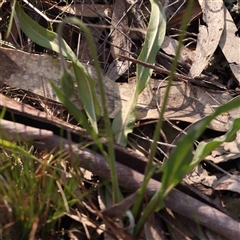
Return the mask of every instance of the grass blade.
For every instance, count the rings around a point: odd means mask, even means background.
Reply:
[[[138,58],[138,60],[149,63],[150,64],[155,64],[155,59],[158,52],[164,40],[166,29],[166,20],[165,16],[164,11],[161,4],[158,0],[150,0],[151,6],[151,13],[149,22],[148,29],[143,47],[141,52]],[[138,80],[137,87],[137,93],[140,94],[145,88],[149,82],[153,69],[147,68],[139,64],[137,64],[137,82]]]
[[[235,140],[236,138],[236,134],[240,129],[240,118],[236,119],[234,119],[233,123],[227,133],[220,137],[215,138],[209,142],[205,142],[205,141],[199,143],[199,144],[194,155],[193,161],[191,163],[191,168],[195,166],[201,161],[210,153],[215,149],[225,142],[230,142]]]
[[[114,143],[113,134],[111,130],[111,123],[108,115],[107,104],[102,73],[99,61],[98,60],[96,48],[94,43],[93,38],[89,30],[85,24],[76,18],[70,17],[63,20],[59,26],[58,33],[60,33],[64,23],[72,23],[80,27],[83,31],[88,41],[89,46],[94,62],[97,78],[101,99],[101,103],[103,111],[103,115],[105,124],[106,137],[108,141],[108,154],[103,153],[110,167],[111,173],[112,191],[112,195],[114,203],[119,202],[120,198],[120,193],[117,176],[115,162],[115,158]],[[87,76],[80,72],[78,67],[76,66],[77,62],[73,62],[74,69],[77,79],[84,78]],[[82,81],[77,83],[79,84],[78,89],[87,100],[89,92],[84,92],[84,88],[82,85]],[[92,88],[93,86],[90,81],[85,81],[83,82],[88,83],[83,86]],[[89,109],[91,108],[93,101],[89,103]],[[60,39],[59,43],[61,46],[61,39]],[[95,88],[94,89],[95,92]]]
[[[231,110],[235,108],[239,108],[240,96],[233,99],[229,102],[217,108],[214,113],[206,118],[202,121],[197,124],[190,130],[188,134],[184,136],[176,143],[177,147],[173,149],[173,150],[161,170],[163,173],[162,182],[162,186],[154,195],[145,209],[139,221],[136,226],[134,232],[136,236],[141,229],[148,216],[155,211],[158,211],[164,207],[164,200],[170,192],[177,184],[181,182],[185,175],[189,173],[193,168],[197,164],[201,161],[205,154],[213,149],[213,147],[218,146],[214,143],[208,148],[200,147],[195,158],[193,158],[192,147],[194,141],[200,137],[211,121],[219,115],[223,113]],[[237,118],[233,123],[232,127],[228,131],[223,138],[226,140],[232,140],[236,133],[240,128],[240,122]],[[220,140],[223,141],[223,139]]]
[[[211,121],[219,115],[239,107],[240,97],[236,97],[229,102],[217,108],[213,114],[207,117],[193,128],[189,133],[182,138],[176,143],[177,147],[173,149],[168,159],[164,165],[161,170],[163,172],[162,185],[162,193],[165,198],[170,191],[170,190],[178,184],[188,172],[192,170],[194,166],[202,160],[202,157],[212,149],[212,147],[216,146],[215,143],[210,144],[211,148],[204,150],[206,151],[201,152],[201,145],[199,150],[197,151],[197,155],[192,163],[193,158],[192,147],[192,143],[200,137],[206,128],[207,128]],[[230,129],[227,135],[225,136],[226,140],[230,140],[230,138],[235,134],[239,127],[239,119],[237,119],[233,123],[233,125]]]
[[[97,138],[97,134],[91,126],[90,126],[85,114],[77,108],[61,90],[50,80],[50,83],[53,89],[56,93],[59,99],[64,105],[68,110],[74,117],[91,136],[95,139]]]
[[[174,79],[174,74],[178,63],[178,59],[180,54],[182,43],[185,34],[181,34],[179,38],[179,45],[176,51],[176,55],[172,64],[171,69],[170,75],[168,79],[168,84],[165,92],[161,109],[157,123],[155,129],[153,139],[153,145],[152,143],[148,162],[145,171],[145,176],[144,181],[141,188],[139,196],[133,207],[133,215],[136,216],[138,215],[139,208],[141,204],[147,184],[153,173],[153,162],[155,154],[156,154],[157,144],[160,134],[160,130],[161,130],[164,117],[164,113],[166,108],[169,94],[173,79]],[[149,203],[145,209],[143,213],[143,215],[138,222],[135,229],[134,234],[137,235],[141,229],[144,223],[151,212],[153,212],[156,206],[155,207],[155,203],[153,200],[153,203]],[[186,15],[184,18],[181,28],[184,32],[187,26],[188,20],[189,22],[192,1],[190,0],[188,3],[187,8]],[[164,202],[159,202],[158,206],[162,206]],[[162,198],[161,201],[163,201]]]

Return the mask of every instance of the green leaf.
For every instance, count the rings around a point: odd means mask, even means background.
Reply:
[[[137,64],[137,81],[136,88],[133,94],[133,96],[126,105],[123,106],[116,116],[113,122],[112,128],[115,134],[116,142],[121,145],[125,146],[127,143],[127,137],[128,133],[132,132],[134,125],[136,117],[136,113],[135,108],[137,103],[138,95],[142,92],[149,82],[152,73],[152,69],[146,68],[141,65]],[[154,64],[156,56],[161,46],[165,36],[166,26],[166,20],[163,9],[161,3],[157,0],[150,0],[151,6],[151,13],[148,28],[144,44],[138,59],[147,63]]]
[[[197,152],[198,156],[193,160],[192,147],[194,141],[198,139],[202,134],[212,120],[222,113],[230,111],[235,108],[240,108],[240,96],[233,99],[229,102],[217,108],[213,114],[205,118],[197,124],[184,136],[176,143],[177,147],[173,149],[169,157],[165,163],[161,170],[163,173],[162,181],[162,185],[160,189],[156,192],[145,209],[139,221],[136,226],[135,231],[135,235],[139,232],[145,221],[147,217],[154,211],[158,211],[164,207],[164,200],[171,190],[182,180],[184,176],[190,172],[193,168],[204,156],[206,154],[223,141],[226,140],[226,141],[233,140],[233,138],[240,127],[239,124],[240,124],[239,119],[235,119],[232,126],[222,139],[220,140],[218,144],[214,144],[209,147],[205,148],[200,146],[200,148]]]
[[[233,123],[227,133],[220,137],[215,138],[209,142],[204,141],[199,143],[199,144],[194,155],[193,162],[192,160],[191,167],[194,166],[204,159],[205,157],[215,149],[225,142],[230,142],[235,140],[236,138],[236,134],[240,129],[240,118],[236,119],[234,119]]]
[[[60,85],[62,90],[66,96],[66,97],[70,98],[73,95],[74,91],[74,82],[73,77],[69,71],[67,70],[65,71],[64,71],[60,79]]]
[[[199,138],[210,123],[211,121],[219,115],[229,111],[235,108],[240,108],[240,97],[236,97],[227,103],[217,108],[213,114],[205,118],[197,124],[184,136],[176,143],[177,147],[173,149],[169,157],[165,163],[161,170],[163,173],[162,182],[162,186],[161,190],[164,197],[169,193],[171,189],[177,185],[184,177],[187,174],[206,156],[209,152],[219,145],[222,141],[227,140],[227,141],[232,140],[234,135],[239,128],[239,119],[235,119],[232,126],[223,138],[218,138],[212,143],[210,143],[204,146],[200,144],[200,147],[195,154],[194,160],[193,158],[192,147],[193,142]],[[218,144],[215,143],[218,141]]]
[[[30,153],[22,148],[22,147],[17,145],[10,141],[4,140],[0,138],[0,145],[1,147],[5,147],[9,149],[13,152],[14,152],[18,153],[17,152],[23,155],[23,156],[27,156],[30,160],[31,159],[37,160],[35,156],[34,156]]]
[[[174,79],[174,72],[176,71],[178,60],[180,53],[183,40],[185,36],[184,32],[186,31],[187,25],[190,19],[191,12],[192,8],[193,0],[189,0],[186,7],[186,11],[181,26],[182,33],[179,37],[179,44],[176,50],[176,54],[174,59],[172,63],[170,75],[169,75],[167,87],[163,99],[161,109],[154,133],[153,138],[153,142],[150,153],[147,165],[145,171],[145,176],[140,192],[145,192],[145,187],[148,181],[147,176],[151,173],[154,156],[155,156],[157,147],[157,141],[158,141],[164,117],[164,112],[166,108],[169,94],[173,79]],[[144,223],[150,214],[154,212],[157,209],[161,209],[164,205],[164,198],[160,189],[154,196],[144,210],[142,214],[140,219],[135,228],[134,235],[138,235],[143,226]],[[141,195],[134,205],[134,209],[138,209],[140,205],[144,195]],[[134,212],[134,216],[136,216],[136,212]]]
[[[12,3],[12,9],[9,22],[7,32],[5,37],[8,38],[10,34],[13,24],[14,15],[16,3],[18,1],[14,0]]]
[[[98,99],[97,100],[95,88],[96,82],[92,79],[83,71],[81,69],[76,62],[72,62],[74,71],[76,77],[76,81],[78,86],[78,90],[79,96],[81,96],[82,101],[84,101],[84,107],[87,113],[89,120],[94,128],[97,133],[97,128],[98,130],[97,121],[97,116],[101,116],[101,110]]]
[[[34,42],[41,46],[52,50],[58,53],[59,53],[59,46],[58,42],[57,35],[55,32],[47,30],[47,29],[41,26],[36,22],[29,17],[22,9],[18,3],[16,3],[16,7],[15,8],[21,30]],[[64,47],[63,51],[63,55],[71,60],[76,59],[76,57],[74,53],[64,40],[63,41]]]
[[[97,123],[97,116],[100,116],[101,112],[100,105],[96,95],[95,86],[96,82],[89,74],[86,70],[84,66],[78,61],[74,53],[71,49],[63,39],[61,39],[61,51],[63,55],[71,60],[74,66],[74,69],[79,89],[79,95],[81,99],[86,112],[89,118],[90,122],[94,128],[96,132],[98,132]],[[23,11],[18,3],[16,3],[16,13],[18,17],[19,23],[22,30],[30,39],[39,45],[43,47],[48,48],[56,52],[60,52],[59,46],[58,35],[54,32],[48,30],[42,27],[34,21]],[[60,84],[65,84],[63,89],[66,93],[68,96],[70,92],[70,87],[72,87],[72,81],[68,82],[67,83],[67,79],[66,82]],[[69,87],[66,86],[69,82]]]
[[[58,29],[58,33],[61,32],[61,28],[62,28],[64,23],[71,23],[76,25],[80,27],[83,31],[87,40],[89,45],[90,51],[94,60],[95,71],[96,71],[98,85],[100,94],[100,98],[103,111],[103,118],[105,123],[106,137],[108,141],[108,154],[105,154],[105,151],[101,151],[109,164],[111,175],[112,188],[113,192],[112,192],[114,203],[119,202],[120,197],[120,193],[117,176],[115,162],[115,154],[114,147],[113,134],[111,130],[111,123],[108,115],[106,95],[105,93],[103,77],[102,72],[98,58],[96,48],[94,43],[93,38],[87,26],[83,22],[78,19],[74,17],[68,17],[63,20]],[[90,98],[89,106],[88,108],[90,112],[91,106],[93,106],[94,99],[92,99],[92,96],[87,92],[83,89],[91,88],[91,82],[83,81],[85,85],[82,84],[82,82],[78,82],[79,89],[81,95],[86,97],[84,99]],[[73,63],[75,73],[78,79],[85,78],[85,75],[82,76],[77,74],[81,74],[76,67]],[[97,122],[96,125],[97,128]],[[60,43],[61,45],[61,40]],[[87,100],[86,103],[87,105]]]
[[[51,80],[49,80],[52,87],[56,93],[60,101],[65,105],[68,110],[74,117],[93,138],[94,139],[96,139],[97,134],[94,130],[89,124],[87,119],[84,113],[78,109],[66,95],[66,94],[61,91]]]
[[[164,11],[161,4],[158,0],[150,0],[151,6],[151,13],[149,22],[148,29],[145,40],[144,45],[138,59],[144,62],[146,62],[150,64],[155,64],[155,59],[158,52],[164,40],[166,29],[166,20],[165,16]],[[139,64],[137,64],[137,93],[140,94],[145,88],[149,82],[153,69],[147,68]]]
[[[129,102],[122,106],[122,107],[115,117],[112,124],[112,129],[115,134],[115,139],[117,143],[123,146],[126,146],[127,142],[127,135],[132,132],[133,128],[134,128],[136,116],[136,112],[135,107],[137,102],[137,98],[135,94],[132,99]]]

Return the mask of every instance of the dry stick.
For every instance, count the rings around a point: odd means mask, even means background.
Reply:
[[[161,67],[158,67],[156,66],[134,58],[121,55],[119,55],[120,60],[122,57],[123,59],[131,61],[135,63],[135,64],[139,64],[145,67],[150,68],[156,71],[156,72],[169,75],[170,73],[170,71]],[[176,79],[178,79],[184,81],[188,81],[193,80],[193,79],[187,76],[181,75],[183,74],[175,73],[174,75]]]
[[[240,239],[240,223],[234,220],[225,214],[179,191],[174,189],[165,200],[166,207],[167,207],[180,214],[194,221],[197,219],[200,224],[224,236],[229,239]],[[78,149],[78,144],[73,143],[71,146],[72,151],[75,156],[72,161],[79,159],[79,166],[84,168],[105,179],[110,179],[110,170],[106,161],[103,156],[87,149],[81,150]],[[124,188],[133,191],[138,190],[141,186],[145,176],[119,163],[116,164],[119,185]],[[49,147],[52,143],[51,149],[58,146],[62,141],[62,146],[64,150],[69,149],[68,141],[64,140],[57,136],[46,138],[45,146]],[[149,197],[152,197],[161,186],[161,183],[155,180],[151,179],[148,184],[146,192]]]
[[[166,207],[194,221],[197,220],[202,225],[212,230],[229,239],[240,239],[240,223],[231,218],[225,214],[181,192],[175,189],[173,189],[165,200]],[[105,159],[99,154],[88,149],[79,150],[79,145],[75,143],[71,143],[69,147],[69,140],[60,137],[56,135],[52,135],[46,134],[45,140],[40,133],[41,139],[40,145],[38,140],[33,141],[36,147],[43,148],[50,150],[60,148],[62,150],[71,151],[72,161],[79,160],[79,166],[88,170],[104,179],[110,179],[110,169]],[[116,165],[119,185],[124,188],[133,191],[138,190],[141,186],[145,176],[117,162]],[[8,124],[1,124],[5,122],[1,119],[0,126],[1,130],[5,129],[6,132],[9,132],[9,137],[19,137],[18,128],[21,133],[25,126],[15,122],[15,130]],[[161,183],[151,178],[146,189],[146,194],[151,198],[157,190],[161,187]],[[40,130],[38,129],[32,133],[33,140],[38,138],[35,133]],[[30,133],[28,133],[28,137],[32,134]]]
[[[188,82],[196,84],[197,86],[210,88],[209,87],[205,82],[199,81],[202,80],[212,80],[213,78],[207,76],[203,76],[195,77],[194,79],[188,76],[183,75],[178,73],[174,73],[175,80],[176,79],[180,81]],[[148,63],[131,57],[120,55],[119,54],[119,58],[122,59],[128,60],[136,64],[139,64],[147,68],[153,69],[155,72],[164,74],[169,75],[170,75],[170,70],[164,69],[166,68],[156,66]],[[219,86],[213,85],[216,87],[217,87],[222,90]]]
[[[54,136],[53,132],[48,130],[36,128],[17,123],[3,119],[0,119],[0,138],[9,140],[10,141],[14,141],[18,140],[23,141],[29,141],[33,139],[44,139],[50,136]]]

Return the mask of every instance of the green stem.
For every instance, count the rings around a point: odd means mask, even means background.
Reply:
[[[153,140],[153,144],[152,144],[148,162],[146,167],[145,174],[144,184],[142,186],[141,192],[145,192],[147,185],[147,183],[149,179],[152,172],[153,171],[151,171],[155,154],[156,154],[157,144],[160,134],[160,130],[162,127],[162,125],[164,117],[164,113],[166,109],[167,104],[171,86],[174,78],[174,74],[177,67],[179,55],[180,55],[182,43],[185,36],[185,34],[181,34],[179,38],[179,43],[173,63],[171,67],[170,77],[169,75],[168,83],[164,97],[158,122],[157,123],[154,133]],[[163,203],[163,195],[162,191],[158,191],[158,195],[151,200],[149,204],[144,211],[143,214],[135,227],[134,236],[137,236],[142,228],[144,223],[147,219],[150,214],[154,212],[159,203]],[[185,31],[187,27],[187,25],[190,19],[192,6],[193,4],[193,0],[189,0],[187,6],[186,13],[182,23],[181,30]],[[139,207],[142,200],[138,202],[139,206],[135,206],[135,210]],[[163,208],[164,204],[163,205],[161,204]]]
[[[98,60],[96,48],[94,43],[93,38],[89,30],[85,24],[81,21],[76,18],[72,17],[71,17],[64,19],[61,24],[60,24],[58,33],[62,33],[62,28],[64,23],[71,23],[75,24],[81,28],[85,34],[86,37],[88,41],[90,50],[94,60],[95,69],[96,71],[99,88],[101,97],[101,101],[103,109],[103,114],[105,125],[106,134],[108,142],[107,146],[108,148],[108,154],[104,151],[102,147],[100,149],[108,162],[110,168],[111,176],[112,188],[113,202],[116,203],[120,201],[120,193],[117,176],[116,166],[115,161],[114,140],[113,135],[111,129],[111,123],[108,114],[106,96],[104,88],[104,84],[101,69],[100,64]],[[59,36],[59,44],[63,43],[61,41]],[[59,47],[61,48],[61,44]]]

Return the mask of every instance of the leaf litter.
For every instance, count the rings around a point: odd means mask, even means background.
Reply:
[[[240,24],[239,9],[237,1],[199,1],[193,7],[193,15],[189,23],[187,35],[179,60],[177,73],[185,77],[193,78],[193,82],[177,81],[173,84],[169,98],[165,119],[172,123],[169,131],[173,128],[178,131],[171,131],[176,135],[169,138],[173,139],[186,130],[186,126],[199,121],[213,112],[216,107],[239,95],[240,71],[240,38],[236,33]],[[94,33],[100,59],[105,73],[104,79],[109,115],[113,119],[124,103],[128,101],[136,84],[134,64],[127,60],[118,59],[118,54],[134,57],[139,55],[139,43],[145,36],[145,32],[129,31],[134,28],[145,27],[149,16],[149,5],[147,1],[142,4],[132,1],[126,1],[127,8],[123,9],[119,6],[123,1],[108,4],[102,3],[97,4],[90,1],[83,4],[61,6],[45,1],[56,13],[76,15],[91,23],[94,18],[100,18],[100,25],[106,25],[106,31]],[[59,85],[61,68],[57,58],[49,55],[36,53],[36,45],[32,44],[31,53],[3,48],[7,45],[0,46],[0,80],[3,85],[2,92],[6,94],[14,88],[22,89],[23,94],[30,95],[31,92],[36,99],[41,98],[45,105],[52,101],[56,104],[59,100],[49,84],[48,79],[53,80],[55,84]],[[196,199],[202,199],[202,193],[215,198],[215,202],[224,202],[223,207],[230,204],[235,199],[239,199],[239,165],[240,139],[239,131],[236,139],[231,142],[225,142],[204,159],[212,161],[217,165],[227,163],[229,167],[222,167],[229,173],[233,175],[232,179],[229,175],[223,176],[214,168],[209,167],[207,161],[194,170],[196,174],[194,187]],[[160,81],[168,76],[165,71],[153,71],[152,78],[149,85],[139,97],[136,110],[140,129],[158,118],[166,83]],[[167,32],[161,49],[155,65],[168,70],[174,57],[178,42],[176,37],[179,33],[179,23],[186,6],[186,1],[167,1],[166,12],[168,21],[167,26]],[[180,224],[175,221],[170,222],[156,214],[146,223],[145,236],[162,236],[162,231],[169,232],[171,226],[176,224],[178,230],[174,233],[179,239],[180,235],[186,239],[201,234],[217,238],[217,233],[210,233],[205,227],[201,227],[201,233],[196,233],[196,226],[188,224],[191,234],[183,226],[186,222],[174,213]],[[204,140],[211,141],[216,135],[220,136],[227,131],[232,121],[240,116],[240,102],[239,108],[220,116],[209,127],[199,141]],[[91,57],[87,54],[81,54],[81,60],[93,78],[96,78],[95,72],[91,64]],[[66,40],[74,51],[77,47],[81,50],[81,46],[73,36],[73,43],[68,35]],[[159,217],[155,221],[164,220],[170,225],[166,228],[157,228],[154,222],[154,218]],[[227,215],[239,218],[239,205],[236,205],[235,213],[229,208]],[[83,105],[75,93],[71,99],[82,111]],[[19,44],[13,39],[8,40],[13,47]],[[114,206],[104,211],[110,212],[112,217]],[[209,180],[207,186],[203,181],[214,176],[214,179]],[[162,136],[161,142],[168,138],[168,133],[165,132],[166,136]],[[1,11],[7,4],[4,0],[1,4]],[[112,36],[108,36],[108,29],[113,32]],[[113,28],[119,22],[121,27]],[[1,19],[0,24],[4,24],[5,19]],[[204,83],[204,87],[199,86],[199,82]],[[143,135],[147,142],[149,136]],[[68,66],[72,69],[71,63],[67,62]],[[184,191],[191,191],[191,186]],[[221,208],[217,203],[214,207]],[[124,67],[119,71],[118,66]],[[168,145],[173,142],[164,142]],[[210,187],[211,194],[207,193]],[[50,13],[52,10],[44,9]],[[233,195],[232,190],[238,194]],[[164,6],[166,1],[161,1]],[[117,19],[112,18],[117,14]],[[114,226],[114,221],[109,226]],[[142,19],[136,22],[136,18]],[[122,230],[119,236],[123,236]],[[167,216],[171,215],[168,210]],[[215,64],[220,61],[219,66]],[[15,36],[19,34],[15,32]]]

